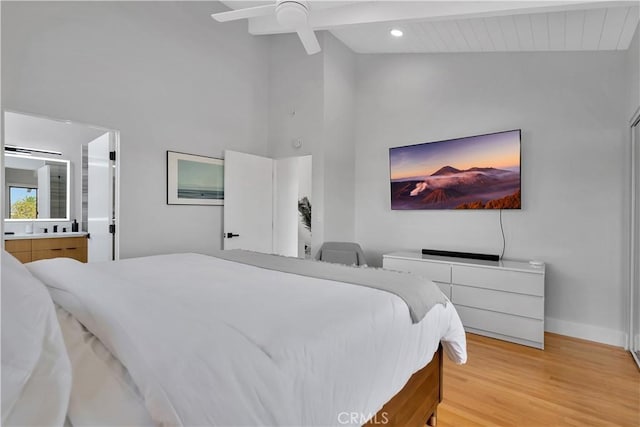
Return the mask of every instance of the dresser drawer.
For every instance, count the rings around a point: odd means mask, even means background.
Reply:
[[[32,248],[32,239],[19,239],[17,240],[5,240],[5,250],[8,252],[31,252]]]
[[[83,248],[87,246],[87,241],[86,237],[68,237],[64,238],[52,238],[34,239],[32,245],[33,250],[36,251],[52,249],[62,249]]]
[[[453,285],[451,300],[455,305],[459,304],[464,306],[477,308],[510,314],[542,320],[544,319],[544,297],[529,295],[478,288],[457,285]]]
[[[471,286],[524,294],[540,296],[544,296],[544,276],[541,274],[529,273],[519,271],[503,270],[492,268],[487,268],[457,265],[452,265],[452,283]]]
[[[444,283],[435,281],[434,283],[438,286],[441,291],[447,296],[447,298],[451,299],[451,285],[448,283]]]
[[[423,277],[436,282],[449,283],[451,282],[451,264],[424,261],[420,260],[413,261],[412,260],[384,257],[383,260],[383,268],[393,270],[409,272]]]
[[[532,319],[468,307],[461,305],[456,305],[456,309],[461,319],[464,326],[484,331],[496,333],[512,337],[540,343],[544,342],[544,324],[543,320]]]

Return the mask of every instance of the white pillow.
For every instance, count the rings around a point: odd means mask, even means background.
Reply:
[[[2,394],[1,399],[2,425],[33,425],[62,426],[65,420],[71,387],[71,367],[61,333],[53,303],[44,285],[37,279],[16,259],[6,252],[2,250],[1,265],[1,380]]]

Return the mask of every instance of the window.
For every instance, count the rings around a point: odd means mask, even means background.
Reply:
[[[11,219],[37,219],[37,188],[13,186],[9,186],[9,204],[11,208],[10,215]]]

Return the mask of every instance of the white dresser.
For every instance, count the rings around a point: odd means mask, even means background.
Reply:
[[[474,333],[543,349],[544,345],[544,312],[545,266],[534,266],[525,261],[504,260],[500,261],[486,261],[427,255],[411,252],[397,252],[383,255],[383,267],[386,269],[410,272],[434,281],[453,303],[467,331]]]

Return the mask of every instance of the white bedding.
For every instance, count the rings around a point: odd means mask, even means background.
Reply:
[[[466,361],[466,348],[463,328],[452,304],[435,306],[420,323],[412,325],[406,304],[395,295],[374,289],[272,271],[196,254],[181,254],[151,257],[100,264],[81,264],[69,259],[46,260],[30,264],[31,271],[51,288],[53,298],[99,338],[124,365],[138,387],[153,422],[170,425],[336,425],[345,419],[343,413],[375,414],[383,404],[402,388],[410,376],[428,363],[441,340],[449,356],[459,364]]]
[[[2,250],[1,265],[1,322],[2,326],[1,375],[1,393],[2,425],[11,426],[19,425],[36,426],[61,426],[64,422],[71,385],[71,368],[52,302],[46,289],[20,262],[6,252]]]
[[[72,368],[73,380],[67,415],[72,426],[134,426],[138,427],[154,425],[135,384],[124,367],[104,346],[98,339],[85,328],[69,313],[58,306],[56,310]]]

